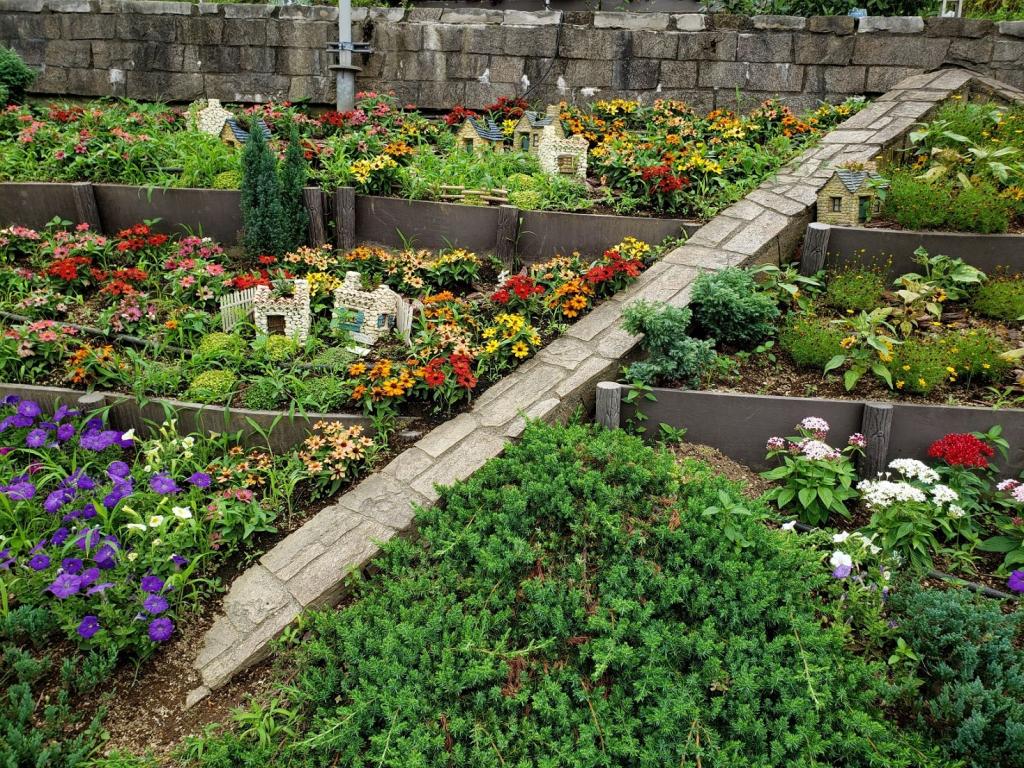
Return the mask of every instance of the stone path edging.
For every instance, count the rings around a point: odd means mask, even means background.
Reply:
[[[690,286],[700,270],[716,270],[745,263],[774,262],[792,253],[813,215],[817,192],[841,161],[868,161],[883,152],[900,147],[911,127],[952,94],[983,93],[1007,101],[1024,101],[1024,92],[967,71],[955,69],[913,76],[846,121],[756,189],[703,226],[686,244],[666,255],[628,288],[600,305],[526,363],[486,391],[469,411],[439,426],[274,547],[235,580],[194,664],[203,684],[188,695],[189,706],[227,682],[235,674],[270,654],[270,642],[305,609],[334,604],[343,594],[345,575],[366,566],[379,550],[379,543],[411,531],[415,506],[433,503],[439,496],[435,487],[465,479],[522,433],[526,419],[556,420],[568,416],[578,405],[592,402],[597,382],[616,375],[621,364],[637,351],[639,339],[619,326],[624,305],[640,298],[682,306],[688,303]]]

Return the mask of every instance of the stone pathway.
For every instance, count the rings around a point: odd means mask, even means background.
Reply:
[[[1024,100],[1023,92],[963,70],[945,70],[911,77],[847,121],[765,183],[702,227],[686,244],[665,256],[627,289],[595,309],[521,367],[488,389],[469,411],[441,425],[279,543],[234,582],[194,664],[203,684],[188,695],[189,706],[222,685],[234,674],[270,654],[270,642],[305,609],[335,604],[343,593],[345,575],[366,566],[379,550],[379,544],[411,529],[415,506],[431,504],[439,497],[435,487],[465,479],[522,433],[527,418],[553,421],[567,417],[578,405],[592,406],[597,381],[617,377],[621,365],[636,352],[639,339],[620,328],[623,307],[639,298],[682,306],[688,303],[690,286],[699,271],[760,262],[777,263],[793,251],[813,217],[817,191],[831,175],[835,165],[845,161],[867,161],[888,150],[901,147],[911,127],[952,94],[988,94],[1006,100]]]

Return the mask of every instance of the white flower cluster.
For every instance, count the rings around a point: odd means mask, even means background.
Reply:
[[[937,505],[941,505],[959,500],[958,494],[952,489],[944,485],[935,485],[932,489],[932,499]]]
[[[895,482],[887,480],[863,480],[855,487],[861,492],[863,500],[870,510],[883,509],[897,503],[910,502],[922,503],[927,501],[927,497],[923,491],[905,482]]]
[[[905,459],[896,459],[889,463],[889,469],[897,472],[905,478],[912,480],[918,480],[926,484],[931,485],[938,482],[940,478],[937,472],[919,460],[903,458]]]
[[[797,446],[806,458],[813,460],[834,460],[841,457],[841,453],[827,444],[819,440],[809,439],[804,439]]]
[[[849,542],[849,546],[859,545],[861,549],[869,552],[873,555],[877,555],[881,552],[881,548],[874,544],[874,535],[868,537],[858,531],[853,532],[843,531],[833,535],[832,539],[833,543],[840,544]]]
[[[820,437],[824,437],[830,430],[830,426],[827,421],[819,417],[806,417],[799,423],[798,428],[804,430],[812,432]]]

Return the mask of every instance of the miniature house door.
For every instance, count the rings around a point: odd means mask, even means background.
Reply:
[[[858,222],[866,222],[870,217],[872,210],[872,198],[869,196],[861,196],[858,200]]]

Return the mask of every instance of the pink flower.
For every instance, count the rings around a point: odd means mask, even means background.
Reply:
[[[206,266],[207,273],[211,276],[219,276],[224,274],[225,270],[223,266],[219,264],[211,263]]]
[[[62,150],[57,150],[54,154],[55,159],[61,160],[65,158],[67,153]]]
[[[996,489],[1003,492],[1011,492],[1017,488],[1020,484],[1019,481],[1012,479],[1005,479],[997,484]]]
[[[196,282],[196,278],[191,275],[186,275],[180,280],[180,284],[182,288],[187,288],[191,286]]]
[[[84,143],[79,143],[75,145],[74,151],[78,154],[83,154],[87,152],[87,149]]]
[[[76,225],[76,231],[81,232],[86,232],[91,228],[88,222],[83,222]]]
[[[860,448],[866,447],[867,441],[864,435],[860,433],[853,433],[848,439],[848,445]]]

